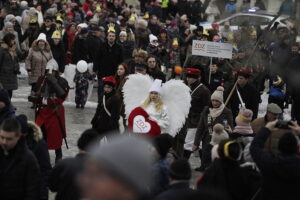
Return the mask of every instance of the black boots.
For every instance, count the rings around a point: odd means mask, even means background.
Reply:
[[[55,156],[56,154],[55,159],[55,163],[57,163],[61,158],[62,160],[62,149],[60,148],[55,150]]]

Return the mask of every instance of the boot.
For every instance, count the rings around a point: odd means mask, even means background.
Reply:
[[[55,156],[56,154],[55,159],[55,163],[57,163],[61,158],[62,160],[62,150],[63,149],[59,148],[55,150]]]
[[[183,156],[185,159],[189,159],[192,152],[193,151],[185,150],[184,151]]]

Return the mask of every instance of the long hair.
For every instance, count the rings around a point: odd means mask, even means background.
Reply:
[[[154,102],[155,104],[155,110],[158,112],[163,108],[164,104],[161,99],[159,95],[159,98]],[[145,109],[148,107],[151,102],[150,95],[150,93],[144,102],[141,107]]]
[[[128,67],[126,63],[122,63],[117,66],[122,65],[125,71],[123,76],[122,77],[118,76],[117,71],[115,74],[116,83],[116,87],[115,87],[117,90],[122,88],[125,83],[126,79],[126,78],[129,74],[129,72]]]

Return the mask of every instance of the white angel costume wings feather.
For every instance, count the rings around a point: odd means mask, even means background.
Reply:
[[[162,95],[161,97],[163,101],[167,108],[167,112],[169,117],[170,122],[168,130],[168,133],[174,137],[180,130],[183,126],[185,122],[189,112],[191,105],[191,100],[190,89],[188,86],[183,83],[183,81],[174,79],[167,81],[162,87]]]
[[[123,87],[123,97],[124,95],[125,112],[126,118],[127,120],[132,110],[137,107],[141,105],[142,103],[147,97],[149,93],[149,90],[153,82],[153,80],[147,75],[137,74],[133,74],[128,76],[128,80],[125,83]]]
[[[184,84],[181,80],[171,80],[162,85],[162,93],[161,97],[163,102],[167,108],[167,112],[169,119],[169,124],[168,133],[173,136],[177,134],[184,124],[188,115],[191,104],[190,88]],[[124,85],[123,90],[125,110],[127,120],[132,110],[140,105],[146,99],[149,94],[149,90],[153,82],[153,81],[148,75],[134,74],[130,75]]]

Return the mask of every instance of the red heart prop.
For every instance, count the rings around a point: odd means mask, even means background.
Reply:
[[[134,133],[150,135],[155,137],[161,133],[161,130],[158,124],[154,121],[149,119],[149,115],[148,114],[144,109],[140,107],[135,107],[137,108],[133,109],[129,116],[128,121],[128,129]]]

